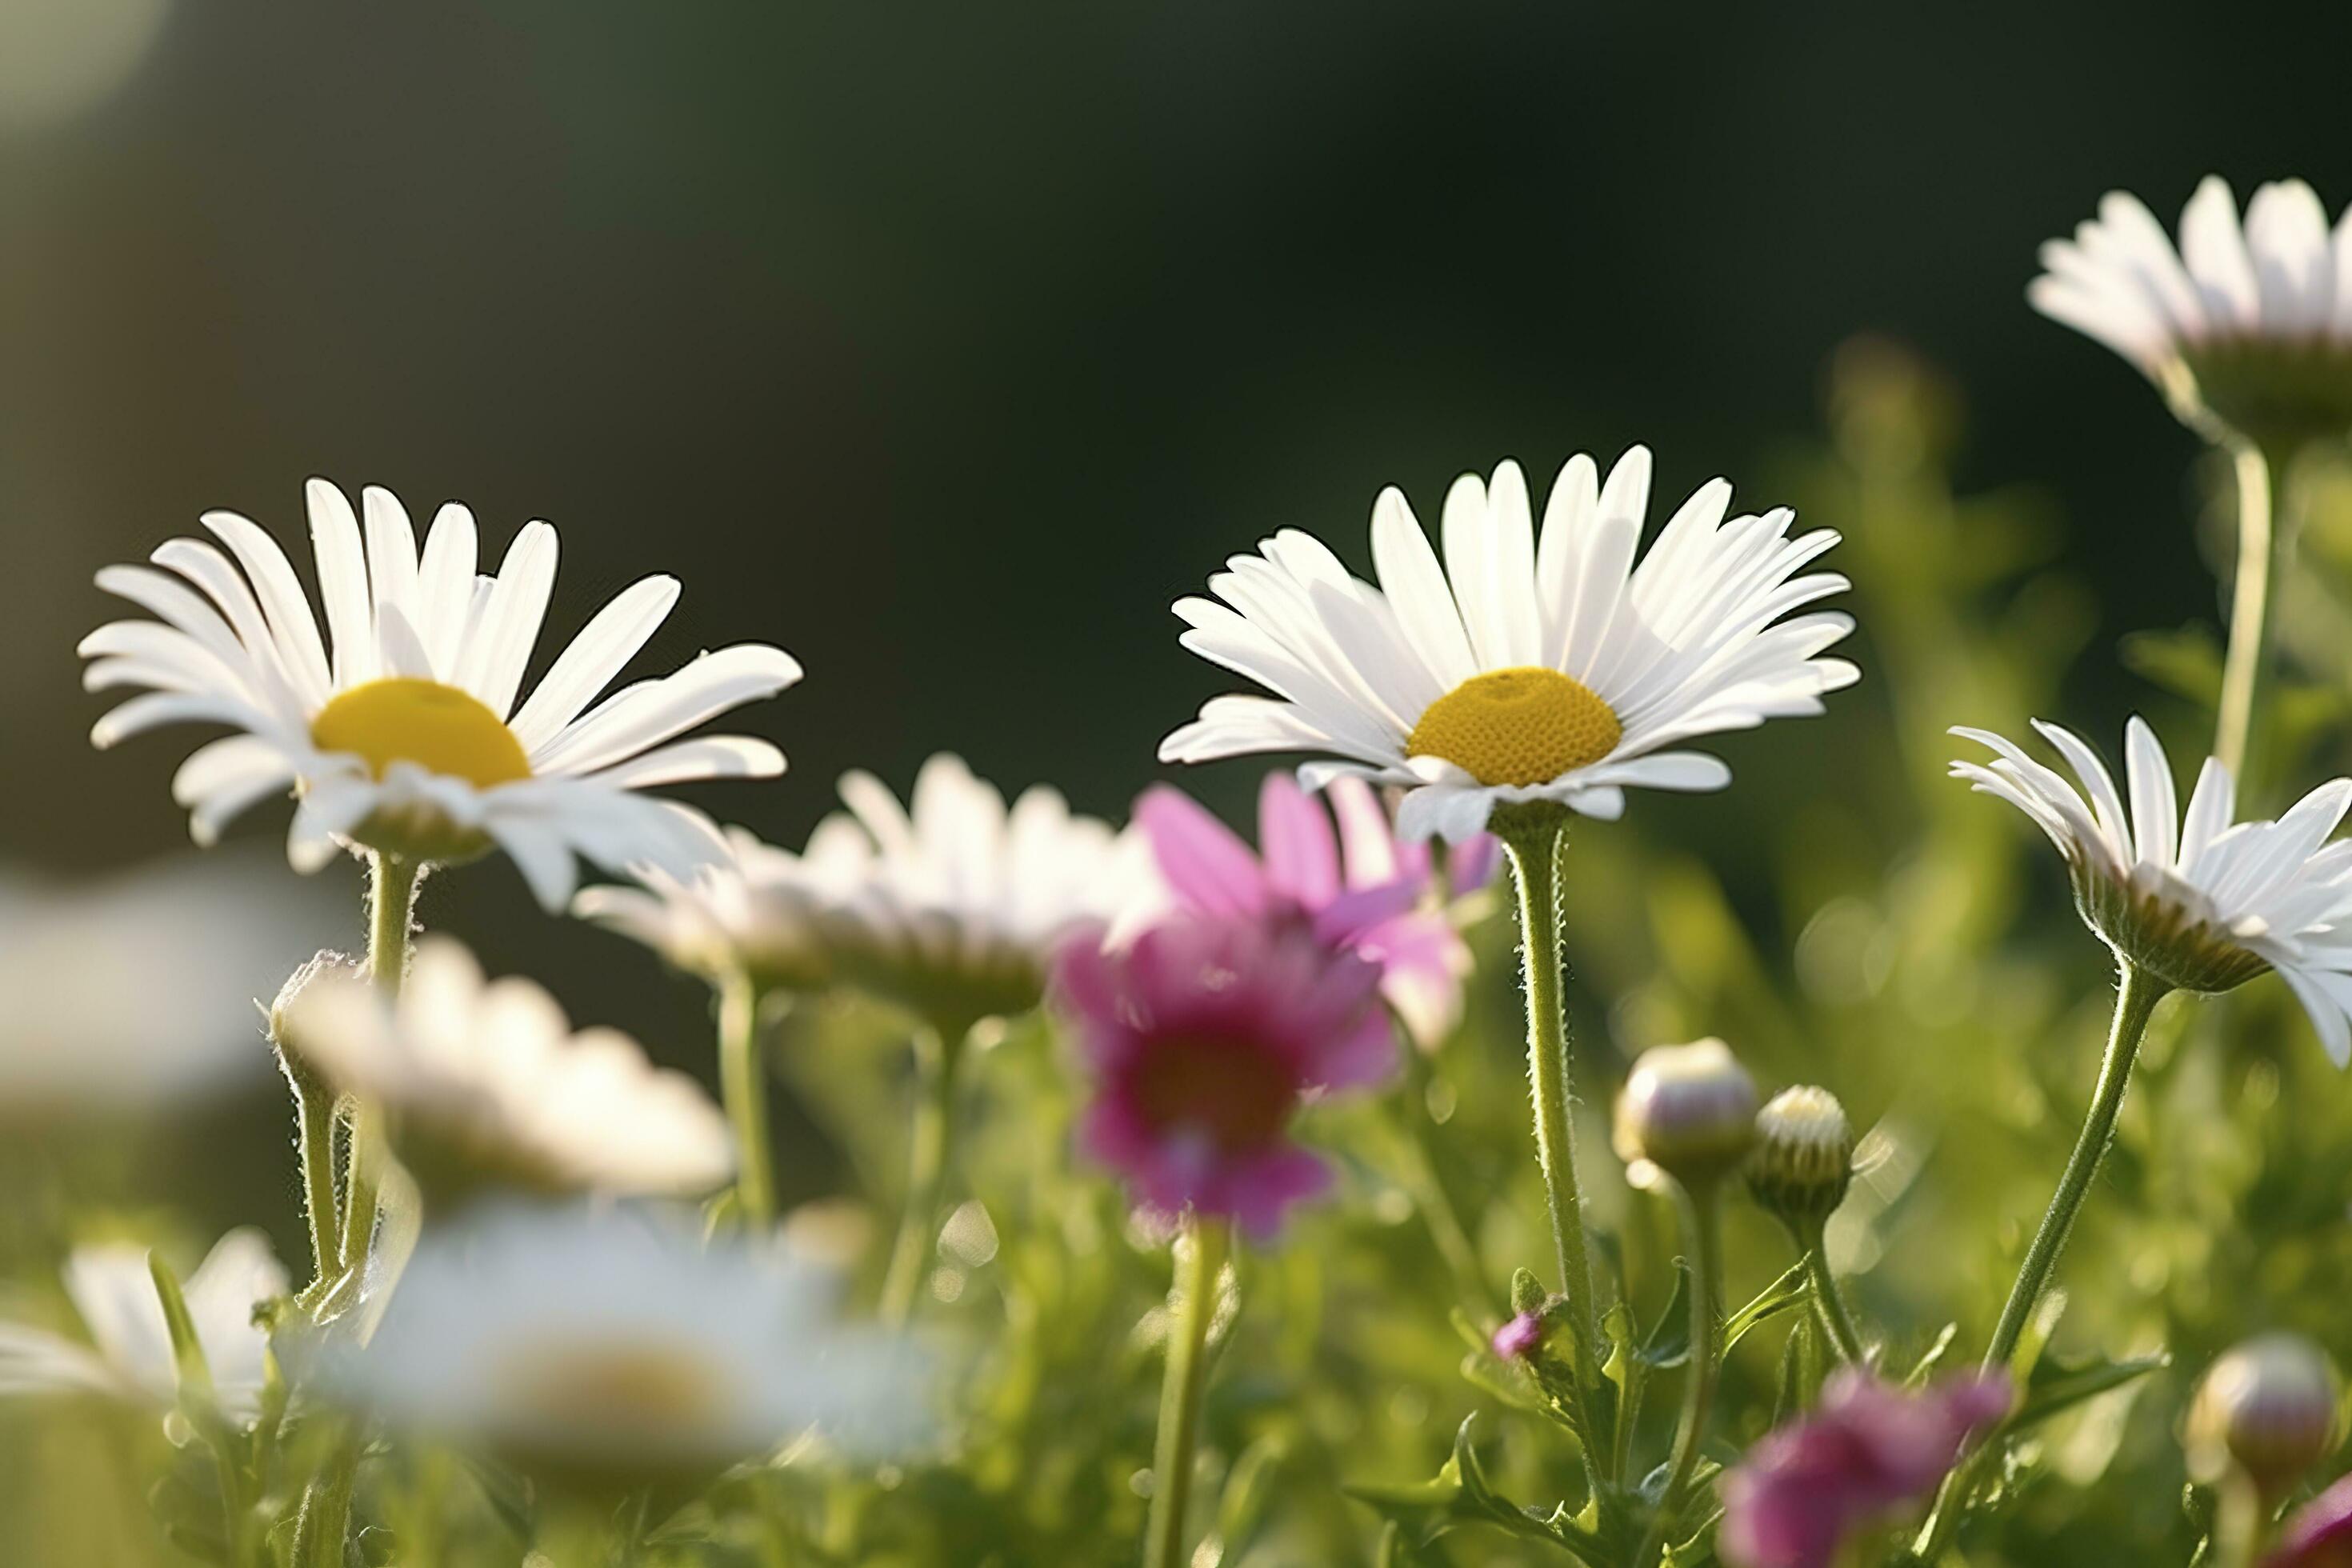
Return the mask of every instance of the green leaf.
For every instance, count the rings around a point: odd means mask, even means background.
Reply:
[[[2076,1405],[2170,1365],[2169,1353],[2160,1353],[2119,1361],[2095,1356],[2077,1359],[2045,1356],[2036,1364],[2029,1379],[2020,1406],[2003,1425],[2004,1435],[2018,1433]]]
[[[180,1396],[183,1402],[199,1409],[211,1405],[214,1387],[211,1373],[175,1274],[156,1252],[148,1254],[149,1270],[162,1305],[177,1373]]]
[[[1452,1456],[1430,1481],[1391,1486],[1355,1484],[1345,1487],[1346,1494],[1372,1507],[1401,1531],[1404,1544],[1418,1551],[1455,1530],[1479,1525],[1498,1529],[1517,1538],[1543,1543],[1581,1562],[1598,1564],[1596,1539],[1557,1511],[1549,1519],[1514,1504],[1493,1489],[1473,1444],[1475,1413],[1458,1429]]]
[[[1729,1316],[1724,1326],[1723,1343],[1726,1352],[1758,1324],[1810,1300],[1811,1290],[1805,1261],[1801,1258],[1754,1298]]]
[[[1671,1368],[1684,1364],[1690,1355],[1690,1269],[1683,1258],[1675,1259],[1676,1277],[1674,1289],[1660,1317],[1653,1325],[1636,1356],[1644,1366],[1654,1370]]]
[[[1958,1326],[1956,1322],[1948,1322],[1902,1381],[1906,1388],[1916,1388],[1925,1384],[1941,1363],[1958,1339]]]
[[[1811,1313],[1798,1318],[1784,1346],[1771,1421],[1776,1427],[1810,1409],[1817,1401],[1827,1369],[1821,1331]]]

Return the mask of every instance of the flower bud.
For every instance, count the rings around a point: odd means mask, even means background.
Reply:
[[[268,1037],[278,1054],[281,1067],[298,1092],[323,1091],[318,1076],[300,1049],[293,1024],[298,1003],[306,993],[326,976],[356,976],[362,974],[362,965],[347,955],[332,950],[321,950],[294,971],[266,1009]]]
[[[1530,1357],[1542,1346],[1545,1337],[1545,1322],[1540,1311],[1525,1311],[1512,1318],[1494,1332],[1490,1343],[1496,1355],[1506,1360],[1519,1360]]]
[[[1721,1040],[1711,1038],[1683,1046],[1654,1047],[1637,1059],[1617,1107],[1614,1141],[1618,1153],[1633,1166],[1636,1182],[1646,1182],[1650,1166],[1688,1187],[1708,1184],[1738,1167],[1755,1142],[1758,1097],[1754,1083]]]
[[[2187,1419],[2185,1440],[2192,1478],[2209,1484],[2223,1479],[2232,1468],[2242,1470],[2267,1500],[2282,1498],[2302,1475],[2333,1448],[2336,1433],[2336,1388],[2333,1371],[2322,1351],[2298,1334],[2265,1334],[2238,1346],[2215,1362],[2201,1382]]]
[[[1765,1105],[1755,1120],[1757,1142],[1746,1166],[1746,1181],[1759,1206],[1792,1227],[1814,1226],[1827,1219],[1843,1199],[1850,1184],[1855,1138],[1840,1100],[1826,1089],[1800,1085],[1781,1091]]]

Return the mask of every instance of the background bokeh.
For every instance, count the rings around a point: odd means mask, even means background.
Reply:
[[[1393,481],[1430,521],[1451,477],[1513,454],[1545,483],[1569,452],[1654,445],[1663,497],[1724,472],[1751,507],[1790,500],[1851,534],[1866,684],[1822,721],[1722,745],[1742,779],[1739,810],[1653,796],[1594,844],[1597,885],[1641,889],[1651,922],[1695,945],[1664,959],[1600,910],[1582,914],[1618,1044],[1741,1024],[1787,1078],[1820,1030],[1757,999],[1782,978],[1844,1024],[1856,1090],[1873,1116],[1920,1086],[1860,1062],[1893,948],[1853,958],[1969,846],[2025,851],[2021,824],[1910,821],[1904,789],[1939,789],[1925,736],[2028,700],[2112,746],[2126,709],[2169,700],[2108,654],[2128,632],[2216,619],[2214,578],[2196,552],[2196,445],[2115,357],[2027,310],[2034,249],[2121,185],[2171,217],[2200,175],[2308,177],[2336,211],[2352,194],[2340,81],[2352,18],[2302,5],[2069,7],[1310,6],[487,5],[259,8],[167,0],[9,0],[0,33],[0,863],[89,878],[184,845],[165,784],[184,737],[90,752],[73,644],[113,611],[89,577],[227,507],[299,541],[304,476],[393,486],[418,514],[461,498],[495,550],[532,516],[561,528],[564,560],[541,663],[617,588],[654,570],[683,578],[686,598],[641,665],[750,637],[780,642],[809,667],[804,685],[742,719],[791,753],[786,780],[687,792],[715,813],[797,843],[852,765],[905,786],[924,754],[949,747],[1010,788],[1045,779],[1114,816],[1154,777],[1156,740],[1229,679],[1179,650],[1167,605],[1263,533],[1297,524],[1361,564],[1370,499]],[[670,1061],[705,1063],[704,998],[634,948],[537,911],[497,860],[428,889],[425,913],[504,968],[554,973],[577,1016],[629,1028]],[[149,1184],[215,1226],[250,1218],[297,1236],[280,1107],[261,1078],[252,1096],[142,1147]],[[1874,494],[1849,405],[1842,467],[1828,457],[1830,364],[1858,332],[1899,339],[1934,367],[1935,409],[1967,408],[1968,437]],[[2064,586],[1949,629],[1923,570],[1994,580],[2028,561]],[[826,1192],[842,1172],[816,1121],[787,1115],[796,1193]],[[2020,1007],[2046,1026],[2096,955],[2059,948]],[[1956,923],[1990,946],[2011,912],[2007,868]],[[1241,808],[1258,773],[1243,763],[1183,778],[1221,807]],[[1918,835],[1941,833],[1882,905],[1848,905]],[[1906,1004],[1965,1046],[1969,1019],[1914,994]],[[1948,494],[2000,496],[1979,535]],[[1915,706],[1890,712],[1888,663],[1907,671]],[[358,944],[357,897],[320,942]],[[285,813],[263,807],[239,837],[273,839]],[[1946,932],[1928,921],[1896,945],[1928,952]],[[1877,362],[1845,355],[1848,398]],[[1895,530],[1926,518],[1927,557]]]

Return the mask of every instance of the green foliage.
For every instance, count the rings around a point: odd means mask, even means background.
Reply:
[[[1911,1383],[1973,1363],[2080,1121],[2111,982],[2106,956],[2072,918],[2057,865],[2027,825],[1944,777],[1954,722],[2018,733],[2031,716],[2065,716],[2068,673],[2097,643],[2097,585],[2058,565],[2064,537],[2045,500],[2027,490],[1957,494],[1958,399],[1899,350],[1861,343],[1833,367],[1828,441],[1790,447],[1759,490],[1842,532],[1866,679],[1821,720],[1727,743],[1740,780],[1716,799],[1644,798],[1627,824],[1579,826],[1566,860],[1582,1173],[1606,1275],[1600,1385],[1581,1387],[1565,1358],[1526,1371],[1487,1348],[1517,1269],[1549,1281],[1544,1199],[1531,1154],[1510,931],[1492,918],[1473,933],[1480,963],[1465,1025],[1381,1104],[1318,1108],[1309,1133],[1339,1164],[1339,1187],[1269,1247],[1244,1250],[1217,1317],[1195,1511],[1196,1566],[1626,1564],[1647,1518],[1690,1350],[1685,1268],[1665,1205],[1625,1186],[1597,1117],[1639,1048],[1717,1033],[1767,1082],[1830,1085],[1867,1131],[1853,1194],[1830,1228],[1829,1251],[1887,1374]],[[961,1152],[919,1320],[957,1354],[956,1421],[937,1452],[874,1475],[800,1452],[631,1519],[593,1521],[592,1538],[636,1537],[637,1563],[910,1568],[1124,1568],[1136,1559],[1167,1325],[1169,1249],[1070,1149],[1078,1098],[1064,1040],[1034,1018],[990,1037],[965,1066]],[[2192,1373],[2252,1329],[2296,1327],[2350,1365],[2352,1101],[2280,987],[2259,984],[2215,1002],[2173,999],[2159,1011],[2109,1163],[2060,1270],[2066,1310],[2038,1321],[2020,1406],[2000,1429],[2000,1503],[1966,1530],[1971,1564],[2186,1563],[2204,1535],[2171,1436]],[[181,1405],[167,1423],[83,1402],[0,1409],[0,1561],[268,1563],[335,1436],[273,1385],[258,1424],[240,1427],[211,1407],[201,1352],[174,1313]],[[911,1086],[903,1019],[846,1000],[805,1006],[780,1032],[772,1064],[847,1166],[844,1194],[795,1213],[793,1230],[862,1260],[870,1294],[897,1201]],[[1725,1379],[1702,1474],[1814,1401],[1834,1362],[1785,1236],[1743,1200],[1728,1210]],[[358,1469],[359,1561],[509,1565],[547,1526],[550,1501],[487,1459],[405,1446],[369,1450]],[[2286,609],[2299,681],[2283,696],[2273,763],[2300,775],[2343,756],[2352,644],[2352,480],[2315,478],[2309,574]],[[2198,627],[2125,635],[2120,658],[2178,751],[2200,744],[2218,677],[2217,638]],[[11,1220],[6,1263],[31,1310],[68,1322],[51,1283],[63,1243],[121,1203],[103,1180],[77,1173],[36,1235]],[[1675,1568],[1708,1563],[1709,1487],[1672,1531]],[[2143,566],[2197,574],[2189,529],[2156,521]],[[2081,715],[2102,736],[2120,714]]]

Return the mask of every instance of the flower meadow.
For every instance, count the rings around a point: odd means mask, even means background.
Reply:
[[[2211,575],[2219,632],[2099,630],[2096,589],[2048,565],[2060,521],[2019,491],[1959,492],[1968,433],[1958,391],[1897,345],[1857,340],[1832,365],[1824,432],[1732,481],[1664,492],[1646,448],[1499,460],[1425,498],[1351,475],[1315,514],[1201,567],[1166,648],[1220,688],[1133,766],[1133,804],[1114,821],[940,751],[908,778],[789,776],[791,626],[649,669],[640,655],[686,598],[665,574],[623,585],[558,644],[560,531],[310,479],[298,518],[216,512],[95,581],[121,608],[79,644],[97,743],[185,813],[196,858],[94,889],[0,883],[0,1102],[11,1203],[0,1224],[0,1538],[26,1563],[983,1568],[1275,1565],[1870,1568],[2134,1563],[2310,1568],[2352,1562],[2346,1412],[2352,1059],[2352,222],[2294,180],[2237,196],[2208,179],[2171,227],[2124,193],[2042,251],[2032,307],[2122,356],[2113,390],[2201,437],[2200,518],[2150,520],[2150,568]],[[214,1081],[260,1060],[276,1070],[301,1232],[202,1234],[173,1205],[131,1194],[107,1149],[197,1115]],[[494,878],[518,878],[582,969],[639,947],[708,1004],[708,1037],[658,1051],[572,1011],[564,969],[502,974],[435,919]],[[781,790],[838,800],[803,843],[771,844],[729,816]],[[813,1122],[849,1152],[845,1191],[790,1199],[794,1139]],[[1719,816],[1753,848],[1770,898],[1740,897],[1688,826]],[[2137,711],[2071,701],[2074,671],[2116,659],[2141,683]],[[310,877],[351,857],[365,867],[358,949]],[[1255,816],[1229,823],[1192,791],[1202,776],[1253,780]],[[286,835],[283,865],[222,840],[247,819]],[[1851,704],[1863,746],[1824,750],[1809,721]],[[572,574],[612,584],[658,562],[614,561]]]

